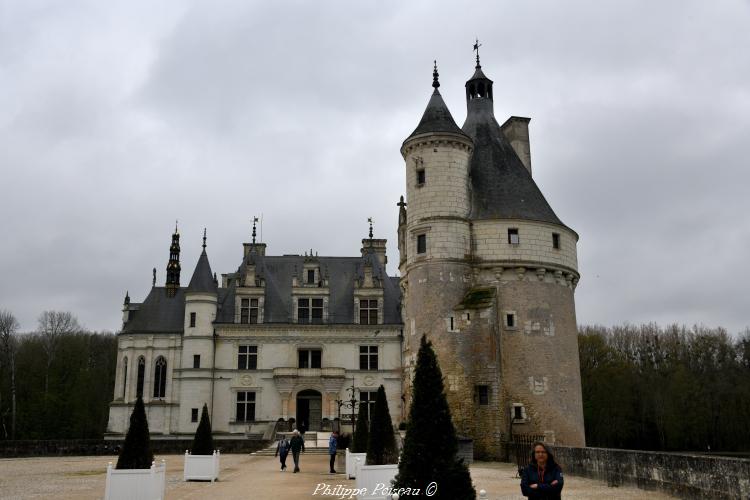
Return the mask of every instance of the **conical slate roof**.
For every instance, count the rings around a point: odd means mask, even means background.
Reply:
[[[213,278],[213,274],[209,263],[207,255],[204,249],[200,256],[194,272],[187,289],[187,292],[200,292],[217,293],[218,288]]]
[[[421,134],[441,132],[444,133],[451,133],[466,136],[466,134],[458,127],[439,92],[436,87],[429,101],[421,120],[416,128],[410,135],[405,142],[413,137]]]
[[[474,141],[474,149],[470,165],[470,171],[472,190],[472,211],[471,215],[472,219],[511,218],[532,220],[564,225],[556,215],[535,182],[506,138],[494,116],[492,98],[474,98],[468,102],[468,114],[462,129]],[[476,72],[472,79],[478,77]]]

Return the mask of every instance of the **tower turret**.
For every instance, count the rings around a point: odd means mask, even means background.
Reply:
[[[170,248],[170,255],[166,270],[166,278],[165,289],[166,287],[168,297],[174,297],[180,286],[180,274],[181,268],[179,259],[180,251],[179,241],[180,237],[176,223],[174,232],[172,236],[172,242]]]

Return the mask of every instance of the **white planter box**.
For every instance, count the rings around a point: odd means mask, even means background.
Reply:
[[[198,480],[213,481],[218,480],[220,467],[220,452],[216,451],[211,455],[192,455],[186,450],[184,460],[184,480]]]
[[[150,469],[114,469],[112,463],[108,463],[104,500],[165,500],[165,487],[166,465],[163,459],[158,466],[154,461]]]
[[[355,468],[356,460],[357,458],[361,459],[361,463],[364,464],[366,459],[366,453],[351,453],[347,447],[346,452],[346,462],[345,470],[347,479],[352,479],[356,477]]]
[[[391,490],[391,482],[398,473],[398,464],[378,465],[364,465],[365,461],[358,458],[355,460],[356,488],[362,491],[366,491],[367,495],[357,495],[358,500],[391,500],[390,494],[386,494]]]

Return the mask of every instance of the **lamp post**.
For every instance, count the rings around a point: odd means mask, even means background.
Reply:
[[[354,378],[352,378],[352,385],[346,389],[350,392],[350,398],[347,400],[343,400],[339,399],[335,400],[338,406],[338,418],[341,423],[341,408],[343,407],[351,410],[351,416],[352,432],[356,431],[355,430],[355,411],[360,402],[355,398],[356,388],[354,385]]]

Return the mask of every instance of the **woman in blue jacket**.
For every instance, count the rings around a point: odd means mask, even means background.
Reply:
[[[532,448],[531,462],[522,472],[521,488],[522,494],[532,500],[560,500],[563,486],[563,477],[562,470],[556,462],[550,449],[543,442],[535,442]]]

